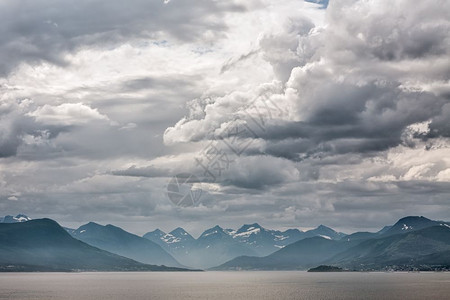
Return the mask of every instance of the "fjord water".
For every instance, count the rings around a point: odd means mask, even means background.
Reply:
[[[243,299],[247,300],[254,299],[449,299],[450,291],[450,273],[435,273],[431,272],[411,273],[311,273],[295,271],[266,271],[264,272],[133,272],[111,273],[94,272],[90,273],[0,273],[0,299],[162,299],[209,299],[216,300]]]

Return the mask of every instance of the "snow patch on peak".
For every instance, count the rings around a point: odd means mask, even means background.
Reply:
[[[19,214],[15,217],[13,218],[19,222],[24,222],[32,220],[32,219],[27,216],[23,214]]]
[[[233,237],[233,238],[240,237],[249,237],[250,235],[259,233],[261,230],[260,228],[250,227],[247,231],[235,234]]]
[[[290,237],[289,236],[279,235],[275,235],[275,240],[277,241],[281,241],[286,239]]]
[[[227,229],[223,230],[226,231],[224,232],[231,236],[234,236],[235,235],[237,231],[232,229]]]
[[[19,214],[14,217],[15,216],[8,215],[4,217],[0,217],[0,223],[15,223],[24,222],[32,220],[32,219],[27,216],[23,214]]]
[[[164,241],[164,242],[168,244],[177,243],[181,241],[181,239],[176,237],[169,233],[170,234],[167,234],[160,238]]]
[[[319,236],[326,239],[331,240],[332,238],[330,236],[322,235],[319,234],[318,236]]]
[[[401,229],[402,230],[411,230],[414,228],[411,226],[409,226],[405,224],[404,223]]]
[[[206,233],[203,234],[202,237],[206,237],[211,235],[219,233],[219,231],[217,230],[216,230]]]

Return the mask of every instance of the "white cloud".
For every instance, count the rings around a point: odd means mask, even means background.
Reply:
[[[32,116],[39,122],[49,125],[64,125],[64,126],[85,124],[89,122],[98,120],[107,121],[109,120],[108,117],[98,112],[98,110],[90,107],[82,103],[64,103],[57,106],[54,106],[46,104],[43,106],[38,108],[34,111],[27,114],[28,116]]]

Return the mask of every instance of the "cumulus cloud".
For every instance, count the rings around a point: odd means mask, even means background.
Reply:
[[[27,115],[35,118],[39,122],[50,125],[63,125],[67,126],[74,125],[78,125],[87,123],[91,121],[102,120],[106,121],[109,120],[107,116],[100,114],[97,109],[93,109],[90,107],[82,103],[64,103],[57,106],[52,106],[47,104],[39,108],[34,111],[27,114]]]
[[[445,16],[449,5],[431,5],[424,3],[414,7],[406,1],[398,1],[392,8],[389,1],[334,1],[327,9],[327,24],[323,27],[314,27],[313,23],[302,18],[288,20],[283,32],[268,33],[259,41],[261,49],[266,52],[265,59],[269,61],[281,82],[279,86],[265,83],[244,92],[233,91],[222,97],[197,99],[190,106],[190,114],[165,132],[166,143],[194,141],[209,139],[229,121],[245,114],[248,106],[259,98],[267,99],[285,109],[290,113],[270,118],[258,138],[263,138],[266,143],[260,152],[294,160],[348,153],[370,153],[387,150],[402,143],[402,137],[406,129],[412,124],[431,120],[428,138],[445,136],[447,129],[448,92],[449,68],[426,68],[427,65],[449,64],[449,36],[450,23]],[[429,87],[430,82],[439,82],[447,88],[438,90]],[[411,65],[417,65],[419,60],[423,64],[412,71]],[[290,79],[282,86],[285,78]]]

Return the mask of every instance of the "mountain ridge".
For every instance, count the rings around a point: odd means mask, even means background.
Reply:
[[[120,271],[181,271],[187,269],[173,268],[144,264],[138,262],[128,258],[111,253],[101,249],[94,247],[74,238],[54,220],[44,218],[25,222],[5,223],[0,223],[0,271]]]
[[[107,251],[113,253],[124,256],[143,263],[157,265],[164,265],[174,267],[184,267],[160,246],[153,242],[128,232],[119,227],[110,224],[106,225],[101,225],[94,222],[89,222],[70,233],[73,237],[93,246]]]

